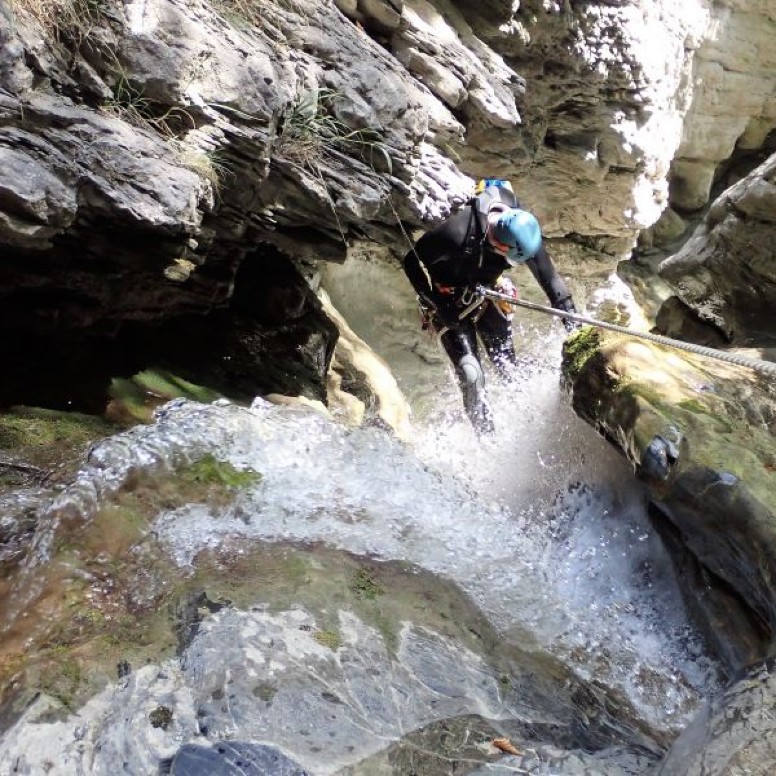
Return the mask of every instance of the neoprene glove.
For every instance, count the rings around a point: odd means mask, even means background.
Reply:
[[[555,308],[567,312],[576,313],[577,311],[571,297],[567,297],[567,298],[558,302],[555,306]],[[583,326],[579,323],[570,319],[563,318],[562,321],[567,332],[570,333],[582,327]]]

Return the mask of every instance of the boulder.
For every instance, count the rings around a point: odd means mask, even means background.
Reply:
[[[716,199],[701,223],[679,251],[662,262],[658,269],[660,277],[674,288],[677,297],[690,311],[684,318],[694,317],[713,328],[728,342],[735,345],[765,349],[773,347],[772,312],[776,303],[776,264],[771,247],[776,236],[776,153],[725,191]],[[670,336],[682,335],[682,318],[665,314],[659,327]]]
[[[771,434],[776,416],[776,393],[770,380],[746,369],[667,350],[620,335],[603,335],[590,327],[576,334],[564,346],[563,373],[571,391],[574,410],[610,440],[625,454],[648,487],[657,523],[665,521],[676,530],[672,542],[683,551],[674,553],[682,575],[688,580],[688,602],[709,639],[734,673],[768,653],[776,632],[776,519],[776,465]],[[736,615],[719,617],[721,601]],[[708,603],[717,594],[717,615]]]

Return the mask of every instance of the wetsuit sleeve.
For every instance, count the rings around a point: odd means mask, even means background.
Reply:
[[[565,282],[558,273],[543,243],[536,256],[526,262],[527,265],[547,296],[552,308],[574,313],[575,309],[571,295]]]
[[[456,249],[463,239],[460,224],[460,215],[447,220],[424,234],[406,255],[403,262],[404,271],[418,295],[427,297],[435,301],[439,301],[432,285],[432,281],[440,281],[435,275],[442,268],[455,261]]]

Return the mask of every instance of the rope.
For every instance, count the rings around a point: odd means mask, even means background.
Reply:
[[[776,376],[776,362],[765,361],[725,352],[692,343],[683,342],[665,336],[636,331],[626,327],[601,321],[574,313],[567,312],[524,300],[517,299],[481,286],[477,286],[476,291],[482,296],[506,302],[510,304],[541,312],[565,319],[613,331],[642,339],[662,345],[686,351],[709,358],[715,359],[751,369],[766,376]]]
[[[601,321],[577,314],[558,310],[547,306],[518,299],[478,285],[474,291],[482,296],[504,301],[510,304],[545,313],[557,317],[613,331],[705,357],[722,361],[753,370],[765,376],[776,376],[776,363],[725,352],[692,343],[687,343],[664,336],[645,332],[638,332],[630,328]],[[389,205],[405,238],[418,259],[414,244],[407,233],[389,198]],[[446,329],[437,333],[441,336]]]

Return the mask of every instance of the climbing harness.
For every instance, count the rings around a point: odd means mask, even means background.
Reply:
[[[627,327],[609,323],[577,314],[516,298],[480,285],[475,288],[476,293],[487,299],[496,300],[544,313],[557,317],[639,338],[662,345],[686,351],[706,357],[749,368],[765,376],[776,376],[776,362],[765,361],[725,352],[692,343],[687,343],[664,336],[645,332],[638,332]]]
[[[459,298],[462,306],[457,315],[457,320],[462,321],[471,316],[473,321],[477,321],[484,311],[484,307],[487,301],[481,294],[467,288]],[[426,331],[432,336],[436,335],[440,337],[449,330],[450,326],[441,326],[435,320],[434,310],[423,298],[418,297],[418,306],[421,319],[421,330]]]

